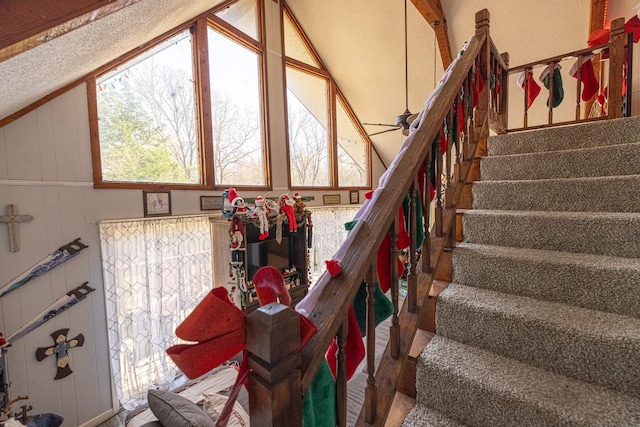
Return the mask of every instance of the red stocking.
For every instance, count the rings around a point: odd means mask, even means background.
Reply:
[[[588,101],[599,91],[599,85],[595,75],[592,59],[593,55],[590,55],[583,57],[583,62],[580,69],[580,77],[583,88],[581,97],[582,101]],[[571,67],[570,73],[573,78],[577,78],[577,62]]]
[[[528,86],[527,85],[528,91],[528,98],[527,109],[529,109],[540,92],[541,88],[534,79],[533,74],[531,70],[527,70],[527,76],[526,78]],[[518,85],[525,90],[525,72],[523,72],[517,80]]]
[[[346,377],[348,381],[351,378],[360,362],[364,359],[365,353],[365,349],[364,345],[353,307],[350,307],[348,313],[348,330],[345,349],[346,355]],[[337,354],[338,348],[335,337],[327,351],[325,357],[334,376],[336,378],[337,364]]]

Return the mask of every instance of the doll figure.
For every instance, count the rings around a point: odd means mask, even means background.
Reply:
[[[297,225],[294,210],[295,200],[287,194],[283,194],[280,198],[281,202],[281,209],[286,215],[288,219],[289,225],[289,232],[297,232]]]
[[[294,193],[293,197],[295,201],[295,212],[297,213],[301,213],[305,211],[306,205],[303,200],[299,193],[295,192],[297,193]]]
[[[258,196],[255,200],[255,208],[254,212],[257,217],[259,221],[259,228],[260,232],[259,236],[259,240],[263,240],[268,237],[269,233],[269,228],[267,216],[267,211],[266,202],[262,196]]]

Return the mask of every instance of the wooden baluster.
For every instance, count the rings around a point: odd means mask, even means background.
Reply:
[[[608,110],[608,119],[619,118],[622,116],[622,80],[624,56],[624,50],[626,39],[624,31],[624,18],[615,19],[611,24],[610,42],[609,77]]]
[[[476,113],[476,123],[482,126],[488,113],[489,101],[489,92],[488,88],[490,85],[489,65],[491,52],[490,45],[491,41],[490,36],[490,14],[487,9],[483,9],[475,14],[476,37],[480,38],[485,37],[484,43],[478,55],[478,64],[480,68],[480,73],[485,83],[485,89],[480,94],[479,102]]]
[[[472,125],[472,120],[473,110],[472,91],[473,89],[472,84],[471,73],[469,73],[463,84],[464,90],[466,97],[465,112],[470,115],[465,120],[465,138],[462,142],[461,146],[456,146],[456,152],[460,151],[458,157],[463,161],[469,157],[468,153],[469,141],[469,136]],[[455,181],[459,183],[459,179]]]
[[[548,98],[548,124],[553,124],[553,95],[555,84],[555,72],[556,64],[557,63],[553,62],[549,64],[549,75]]]
[[[577,72],[576,77],[577,81],[576,86],[577,86],[576,91],[576,105],[575,120],[578,121],[580,120],[581,106],[581,67],[583,63],[583,59],[582,55],[579,55],[577,61]]]
[[[503,124],[504,129],[508,129],[508,119],[509,79],[508,69],[509,65],[509,55],[506,51],[500,55],[507,69],[501,71],[501,87],[502,91],[501,96],[500,117],[502,126]]]
[[[248,364],[252,372],[249,377],[249,399],[251,423],[256,426],[279,427],[284,425],[298,426],[302,424],[302,407],[300,357],[298,350],[300,339],[300,321],[297,314],[289,308],[279,303],[272,303],[257,309],[246,318],[246,337],[247,349],[250,353]]]
[[[408,257],[410,265],[407,277],[407,287],[408,309],[409,313],[415,313],[417,309],[417,290],[416,259],[417,223],[417,205],[416,201],[418,185],[417,179],[415,179],[409,191],[410,198],[409,209],[409,232],[411,239],[409,250],[409,257]]]
[[[460,182],[461,179],[460,174],[460,165],[462,161],[462,154],[460,148],[460,138],[454,138],[452,125],[453,119],[453,110],[449,110],[449,114],[447,114],[447,133],[449,140],[449,148],[451,148],[451,141],[453,138],[453,144],[456,149],[456,166],[454,169],[454,173],[455,177],[453,181],[456,182]]]
[[[368,424],[372,424],[375,420],[377,409],[377,389],[375,383],[375,330],[376,326],[375,321],[375,294],[377,279],[377,268],[374,260],[366,276],[367,290],[366,315],[367,335],[367,348],[366,352],[367,358],[367,383],[365,391],[365,419]]]
[[[466,128],[467,128],[467,136],[465,140],[464,146],[462,147],[462,151],[463,161],[470,160],[469,157],[469,145],[471,141],[474,141],[475,127],[475,117],[474,119],[475,112],[475,108],[472,108],[471,111]],[[467,85],[468,85],[467,89],[469,94],[471,94],[472,87],[471,86],[471,79],[469,75],[467,78]]]
[[[452,145],[451,142],[453,139],[454,131],[454,127],[458,127],[457,120],[453,119],[458,116],[453,113],[458,111],[458,103],[461,101],[457,98],[454,102],[452,110],[450,110],[447,119],[448,134],[447,143],[447,149],[445,155],[445,183],[444,181],[445,189],[444,200],[447,207],[451,204],[449,195],[448,190],[451,184],[451,176],[452,172],[451,167],[451,158],[452,160],[451,149]]]
[[[396,214],[389,232],[391,242],[389,255],[391,259],[390,265],[391,285],[391,298],[393,306],[393,313],[391,321],[389,341],[390,345],[390,356],[394,359],[398,359],[400,352],[400,331],[398,317],[398,246],[397,248],[399,224],[398,223],[398,216]]]
[[[463,83],[464,91],[464,95],[461,101],[463,105],[464,134],[460,135],[465,139],[456,138],[454,142],[455,146],[456,156],[454,170],[454,178],[453,182],[457,183],[461,182],[460,166],[461,164],[461,146],[464,147],[465,145],[465,140],[467,140],[468,130],[468,118],[465,116],[469,110],[470,103],[472,102],[470,98],[470,93],[467,89],[469,85],[468,84],[468,79]]]
[[[624,117],[631,117],[632,86],[633,78],[633,33],[629,32],[631,33],[627,33],[627,50],[626,48],[627,55],[626,86],[626,93],[624,94],[625,98],[625,102]]]
[[[422,272],[427,273],[431,270],[430,264],[431,252],[430,227],[431,209],[430,191],[431,183],[431,168],[432,150],[429,150],[427,157],[424,162],[425,173],[424,182],[424,193],[422,196],[422,201],[424,221],[424,232],[425,236],[422,249]]]
[[[443,229],[443,215],[441,195],[442,167],[443,162],[441,148],[441,134],[436,138],[435,147],[435,196],[436,200],[435,215],[435,231],[436,237],[442,237]]]
[[[464,118],[464,133],[462,136],[458,131],[458,138],[455,139],[464,138],[459,142],[462,147],[462,160],[469,160],[469,138],[467,138],[470,129],[468,118]],[[471,94],[473,89],[471,81],[471,77],[472,69],[467,76],[467,77],[462,85],[465,94]],[[464,97],[457,102],[462,102],[462,112],[463,118],[468,110],[465,106]],[[453,126],[458,126],[458,123],[454,123]],[[449,145],[451,145],[451,139],[449,139]]]
[[[529,91],[529,83],[528,78],[529,72],[533,72],[531,68],[527,67],[524,71],[524,108],[523,127],[526,128],[528,127],[528,111],[529,95],[528,97]]]
[[[346,354],[345,350],[348,331],[348,321],[346,317],[338,330],[337,341],[338,348],[337,355],[336,389],[336,395],[337,423],[339,427],[346,427],[347,407],[347,384],[346,361]]]

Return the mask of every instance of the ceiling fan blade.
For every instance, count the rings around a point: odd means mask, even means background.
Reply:
[[[369,137],[381,134],[389,132],[394,131],[401,129],[400,127],[396,127],[393,129],[389,129],[384,131],[378,132],[371,134],[366,135]]]
[[[408,124],[410,124],[418,117],[418,113],[414,113],[409,116],[408,116],[406,120]]]
[[[391,124],[373,123],[362,123],[363,125],[380,126],[397,127],[399,126],[396,124]]]

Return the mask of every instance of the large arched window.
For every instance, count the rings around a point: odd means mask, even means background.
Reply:
[[[290,171],[290,183],[292,188],[370,188],[371,182],[370,142],[355,115],[289,9],[285,4],[283,16],[283,47],[285,58],[286,93]]]
[[[269,187],[265,113],[263,21],[262,16],[262,0],[240,0],[224,6],[130,53],[96,72],[94,90],[89,89],[93,162],[95,186],[101,188],[134,188],[219,189],[231,186],[264,188]]]

